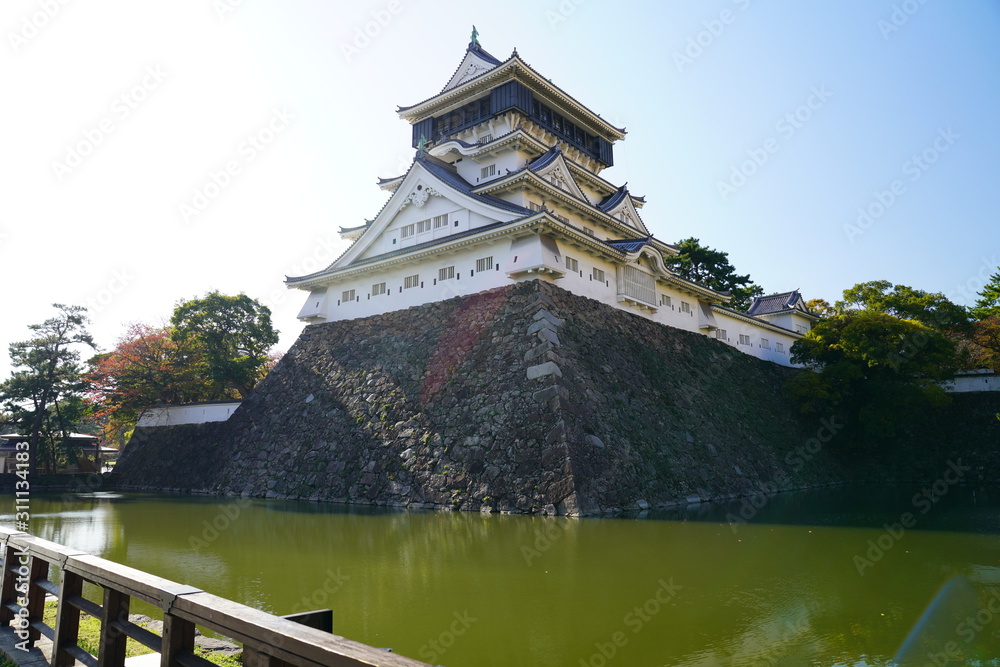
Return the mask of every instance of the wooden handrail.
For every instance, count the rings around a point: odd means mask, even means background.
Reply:
[[[14,630],[24,647],[30,647],[43,633],[53,638],[50,666],[73,665],[75,660],[100,667],[124,667],[127,636],[161,653],[161,667],[202,666],[209,664],[194,654],[194,626],[204,627],[244,644],[244,664],[271,667],[428,667],[425,663],[317,630],[197,589],[23,533],[0,527],[0,556],[3,560],[0,577],[0,624],[20,618]],[[163,610],[163,637],[128,622],[129,603],[133,597]],[[100,655],[94,657],[78,646],[80,612],[97,617],[101,623]],[[55,629],[42,621],[45,595],[58,591],[58,605]],[[81,597],[84,582],[103,587],[103,605]],[[51,565],[60,567],[60,583],[48,581]]]

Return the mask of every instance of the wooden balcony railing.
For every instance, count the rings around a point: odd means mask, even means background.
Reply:
[[[200,626],[243,644],[243,664],[264,667],[428,667],[421,662],[314,629],[232,601],[24,533],[0,528],[0,552],[3,562],[0,584],[0,624],[2,633],[14,632],[21,647],[31,647],[43,635],[52,641],[50,664],[54,667],[72,666],[77,661],[89,667],[124,667],[127,637],[161,654],[160,667],[214,667],[212,663],[194,653],[195,627]],[[129,621],[129,605],[134,598],[162,609],[163,631],[160,636]],[[80,612],[100,620],[101,628],[99,655],[95,656],[78,646]],[[59,598],[54,629],[42,620],[46,594]],[[85,581],[99,586],[103,596],[101,605],[82,596]],[[58,582],[52,580],[52,565],[59,568]]]

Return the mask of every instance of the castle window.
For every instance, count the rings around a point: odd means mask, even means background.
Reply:
[[[543,208],[542,204],[534,202],[529,202],[529,209],[533,211],[541,211],[544,209]]]
[[[740,334],[738,340],[738,344],[743,345],[749,345],[751,344],[750,340],[750,336],[746,334]]]
[[[481,178],[487,178],[496,175],[496,164],[491,164],[481,168]]]
[[[493,256],[489,256],[476,260],[476,271],[481,272],[486,271],[493,268]]]
[[[417,233],[424,233],[431,230],[431,220],[425,220],[415,223]]]
[[[413,236],[415,232],[415,224],[408,224],[410,225],[403,226],[400,230],[400,238],[405,239]]]
[[[728,341],[727,331],[722,329],[716,329],[716,339],[724,341]]]
[[[435,138],[439,138],[459,131],[470,125],[475,125],[490,116],[490,98],[488,96],[479,100],[473,101],[454,111],[435,118]]]
[[[342,293],[342,302],[354,301],[356,297],[356,293],[354,289],[350,289],[352,290],[347,290]]]
[[[420,281],[419,278],[419,274],[414,274],[416,275],[406,276],[404,279],[403,289],[408,289],[413,288],[419,286]]]
[[[571,271],[575,272],[579,272],[579,264],[577,259],[567,256],[566,257],[566,268]]]
[[[761,338],[760,347],[764,349],[770,349],[770,344],[769,339],[765,338]]]
[[[683,301],[680,304],[680,312],[685,313],[691,314],[691,307],[689,302]]]
[[[599,282],[605,282],[605,272],[602,270],[597,268],[593,268],[592,273],[592,279]]]
[[[441,281],[452,279],[456,276],[455,275],[454,266],[450,266],[439,269],[439,275],[438,280]]]
[[[382,283],[373,284],[371,290],[372,296],[382,295],[386,293],[386,282],[380,282]]]
[[[478,141],[479,144],[485,144],[490,142],[493,141],[493,136],[491,133],[480,138]]]
[[[809,330],[807,326],[799,324],[795,324],[795,331],[800,334],[805,334]]]
[[[784,344],[780,342],[776,342],[775,346],[776,352],[784,354],[783,353],[785,352],[784,348]]]
[[[655,279],[653,275],[633,265],[618,266],[617,285],[619,295],[653,306],[656,304]]]
[[[437,216],[432,219],[434,229],[437,229],[448,226],[448,215],[440,215],[442,216]]]
[[[660,306],[672,307],[671,300],[671,296],[660,294]]]

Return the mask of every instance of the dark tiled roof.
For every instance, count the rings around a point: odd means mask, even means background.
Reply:
[[[524,218],[519,218],[507,221],[500,221],[447,236],[385,253],[375,256],[354,261],[347,266],[354,267],[359,266],[422,250],[486,231],[496,229],[519,221]],[[533,216],[535,212],[531,212]]]
[[[550,149],[540,156],[531,161],[528,166],[528,169],[534,172],[539,170],[551,164],[561,153],[561,149],[556,145],[550,148]]]
[[[421,163],[429,172],[454,189],[487,205],[521,215],[530,215],[535,212],[528,209],[488,194],[480,194],[473,192],[473,186],[460,176],[454,166],[424,152],[419,152],[415,160]]]
[[[448,82],[452,80],[458,72],[465,60],[467,54],[471,52],[475,54],[481,59],[491,64],[495,67],[502,64],[502,62],[484,49],[478,43],[470,42],[466,52],[459,63],[456,67],[451,77],[449,77]],[[428,100],[416,104],[407,106],[398,106],[397,112],[401,112],[420,105]],[[476,78],[486,73],[485,71],[472,78]],[[445,92],[444,87],[438,94]]]
[[[605,197],[597,204],[597,208],[603,212],[607,212],[620,204],[628,195],[628,191],[626,185],[622,185],[613,193]]]
[[[470,42],[468,49],[468,51],[475,53],[481,58],[494,65],[494,66],[502,64],[502,61],[501,61],[483,49],[479,43]]]
[[[751,305],[747,310],[747,314],[754,316],[783,312],[795,309],[796,302],[800,300],[801,296],[797,289],[789,292],[756,297]]]
[[[652,236],[640,239],[633,239],[613,241],[605,241],[608,245],[626,253],[631,253],[636,252],[652,241]]]

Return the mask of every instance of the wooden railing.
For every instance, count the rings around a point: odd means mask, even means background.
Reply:
[[[0,626],[11,623],[18,639],[20,648],[30,648],[43,634],[52,641],[50,664],[54,667],[71,666],[76,660],[88,667],[123,667],[128,637],[161,654],[161,667],[214,667],[211,663],[193,652],[196,625],[243,643],[243,664],[264,667],[428,667],[421,662],[314,629],[232,601],[24,533],[0,528],[0,552],[3,562],[0,584]],[[162,637],[129,621],[129,608],[132,598],[159,607],[163,613]],[[99,655],[94,656],[77,645],[81,611],[101,622]],[[47,593],[59,598],[54,629],[42,620]],[[86,581],[101,587],[102,605],[83,597],[83,586]],[[51,580],[53,565],[60,569],[59,583]]]

